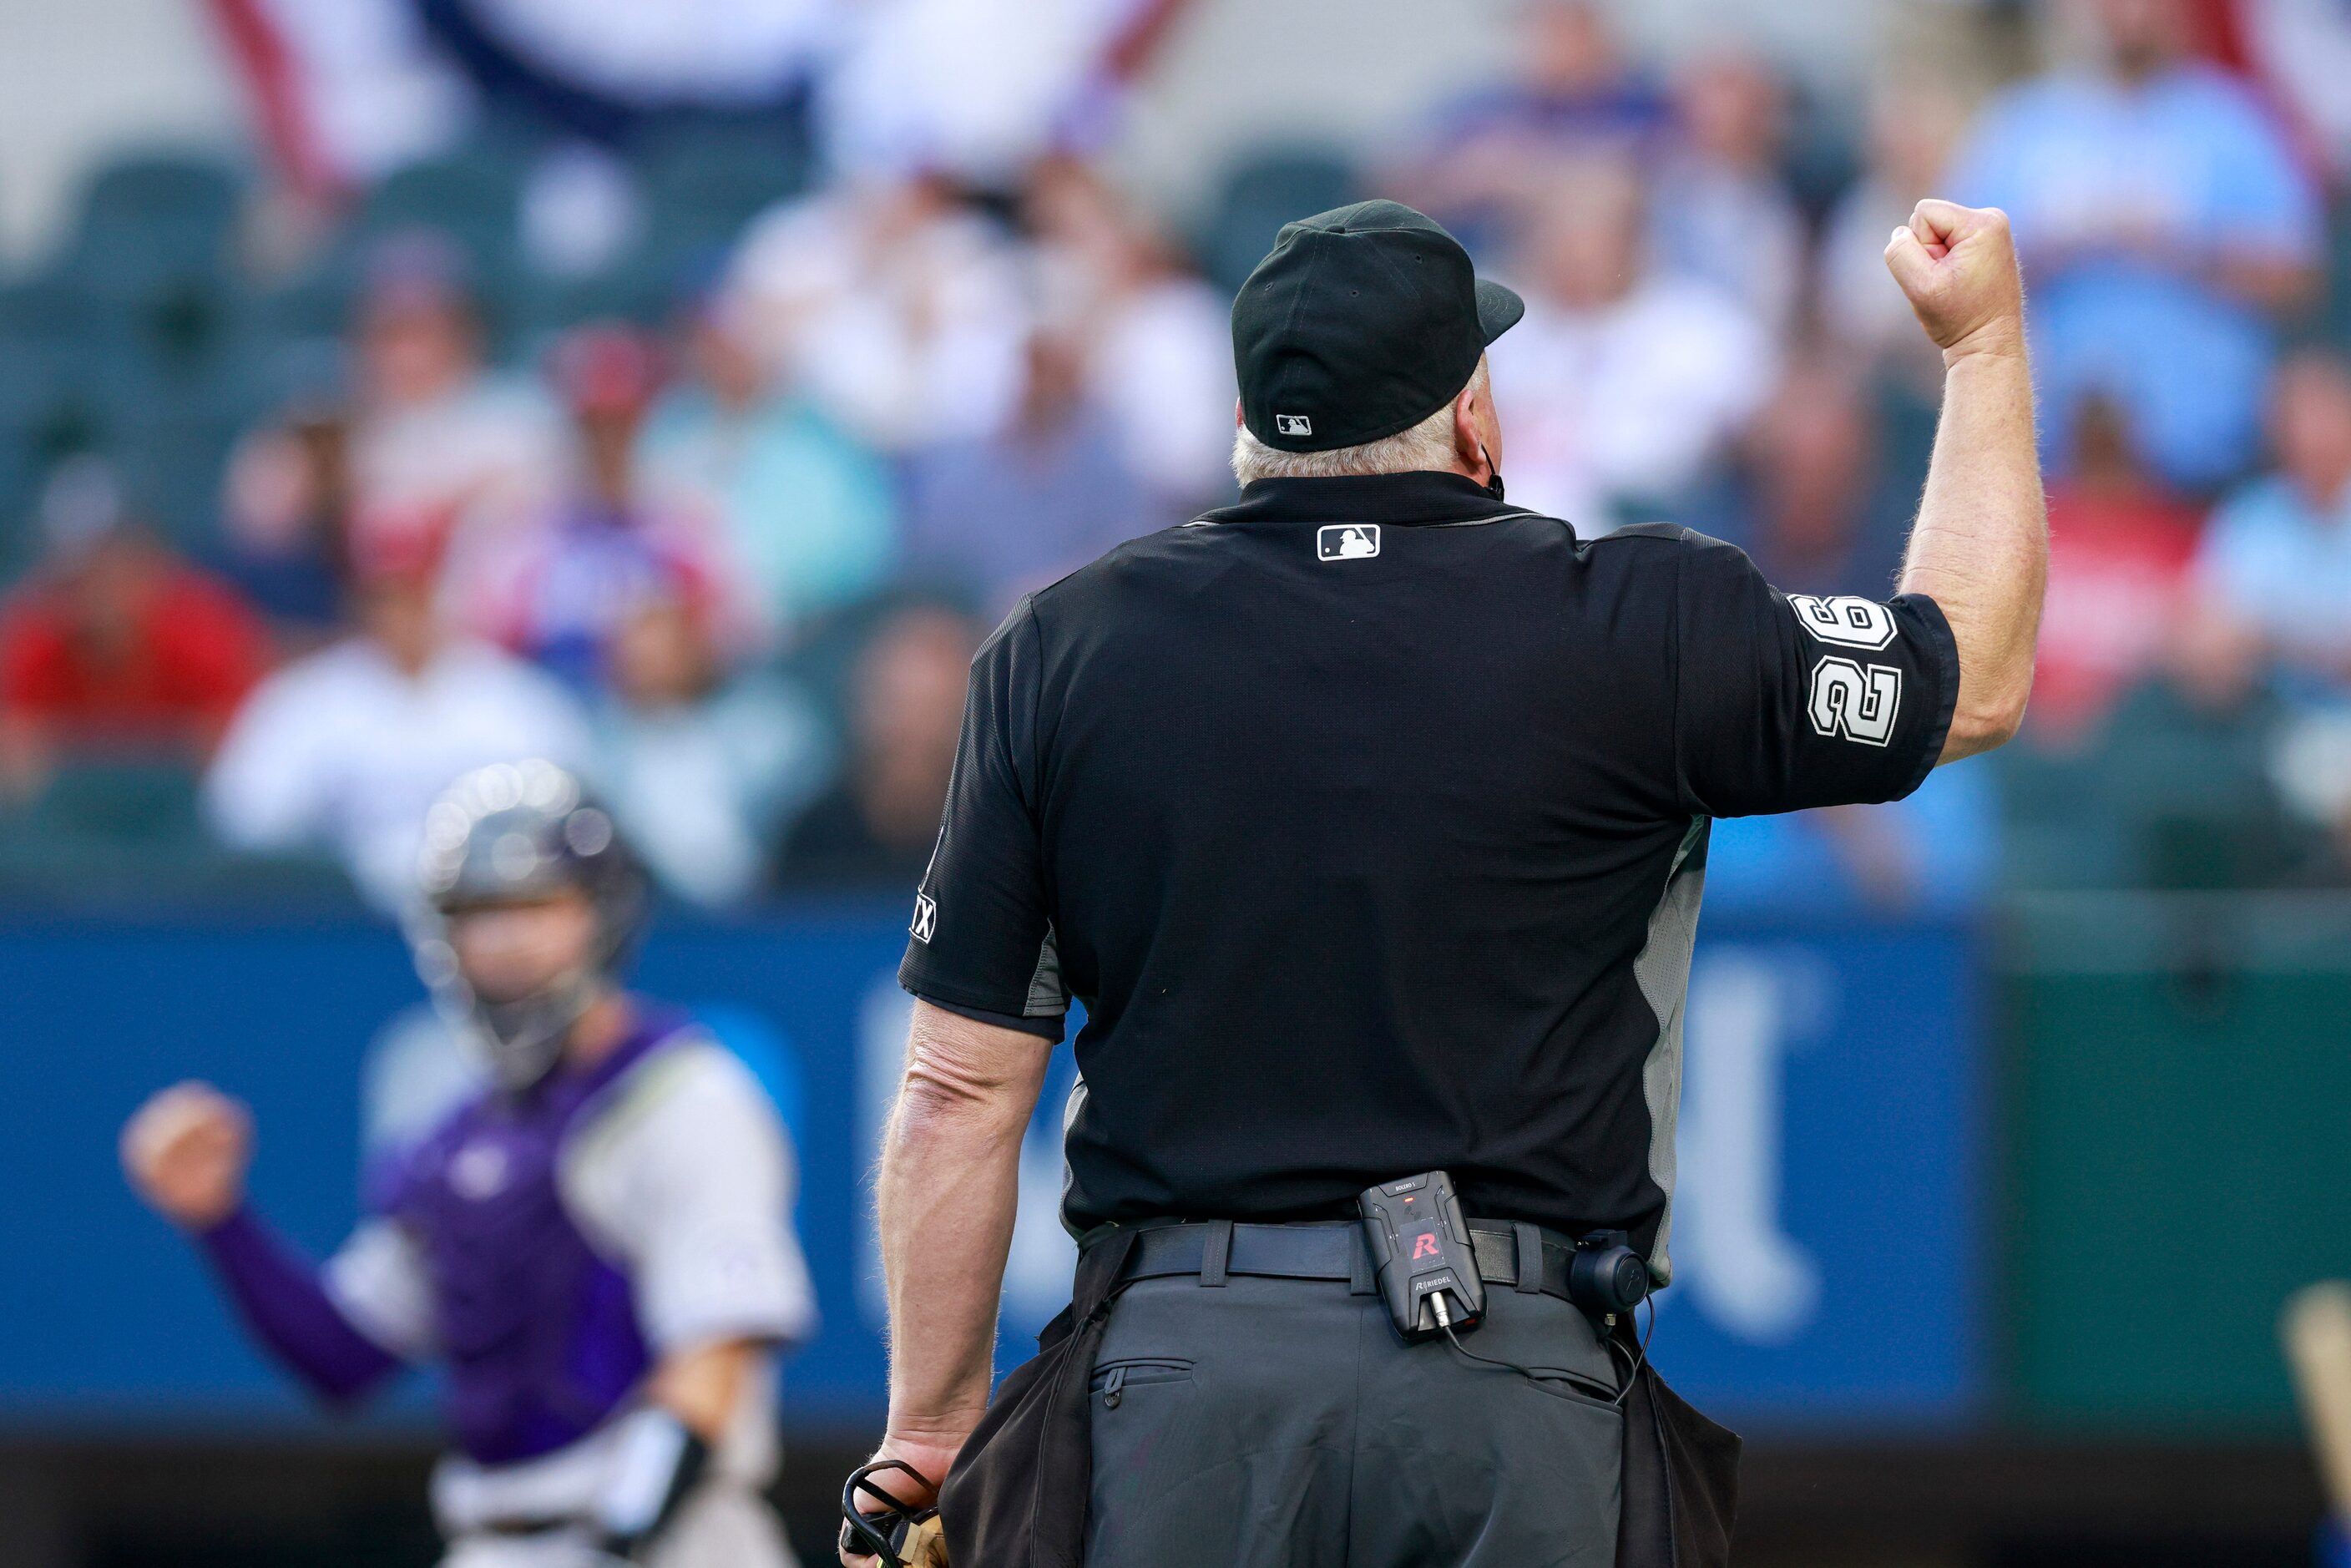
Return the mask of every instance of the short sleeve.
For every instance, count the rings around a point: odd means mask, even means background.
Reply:
[[[400,1224],[387,1218],[373,1218],[362,1222],[322,1270],[322,1286],[339,1311],[360,1333],[386,1351],[412,1363],[426,1359],[435,1352],[435,1332],[432,1285],[414,1240]]]
[[[1771,587],[1744,554],[1732,547],[1690,534],[1680,564],[1676,632],[1676,753],[1679,791],[1686,809],[1715,816],[1740,816],[1903,798],[1916,789],[1940,757],[1956,701],[1959,676],[1955,643],[1939,608],[1925,595],[1903,595],[1884,602],[1854,596],[1786,595]]]
[[[939,838],[918,890],[900,981],[912,994],[966,1012],[1025,1019],[1058,1019],[1068,1009],[1054,944],[1037,806],[1037,714],[1041,679],[1041,652],[1033,612],[1025,599],[974,658],[964,720]]]
[[[234,848],[267,851],[297,847],[321,831],[330,784],[325,757],[340,726],[324,716],[339,706],[327,665],[315,661],[336,658],[331,653],[266,679],[249,695],[230,723],[204,782],[204,800],[212,827]]]
[[[647,1340],[661,1354],[725,1339],[804,1341],[815,1329],[815,1304],[808,1270],[790,1222],[795,1172],[789,1142],[770,1103],[747,1068],[718,1044],[705,1039],[669,1049],[625,1079],[621,1094],[566,1151],[560,1178],[566,1202],[589,1235],[625,1261]]]

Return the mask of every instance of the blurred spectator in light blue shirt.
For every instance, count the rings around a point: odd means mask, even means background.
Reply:
[[[653,404],[638,438],[636,460],[644,494],[656,505],[695,511],[716,521],[735,558],[751,573],[751,591],[770,640],[784,641],[806,619],[863,596],[885,580],[894,558],[896,520],[890,475],[883,461],[800,394],[775,384],[727,304],[711,301],[694,312],[684,330],[687,376]]]
[[[2210,522],[2195,571],[2210,599],[2237,622],[2252,631],[2288,668],[2337,688],[2351,675],[2351,365],[2333,352],[2308,349],[2288,358],[2277,374],[2272,402],[2272,428],[2279,472],[2252,481],[2224,502]]]
[[[803,692],[771,670],[757,669],[725,679],[705,628],[689,602],[675,597],[646,603],[620,625],[612,641],[607,693],[592,714],[598,785],[658,882],[668,891],[700,905],[721,906],[740,903],[757,890],[782,827],[830,780],[836,747],[820,716]]]
[[[2007,209],[2035,293],[2031,319],[2048,453],[2072,450],[2066,422],[2088,392],[2105,392],[2126,412],[2135,439],[2178,485],[2206,489],[2232,478],[2255,455],[2262,391],[2274,350],[2272,316],[2302,301],[2314,285],[2323,228],[2318,195],[2283,134],[2247,89],[2217,69],[2186,58],[2183,0],[2096,0],[2105,68],[2093,73],[2059,73],[2021,85],[1992,102],[1959,152],[1949,185],[1956,200]]]

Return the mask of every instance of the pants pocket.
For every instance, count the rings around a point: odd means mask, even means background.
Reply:
[[[1528,1369],[1533,1375],[1525,1379],[1545,1393],[1568,1402],[1591,1406],[1621,1416],[1622,1408],[1616,1391],[1604,1388],[1586,1376],[1562,1369],[1535,1367]]]
[[[1194,1363],[1182,1359],[1134,1357],[1100,1363],[1094,1369],[1089,1387],[1105,1409],[1116,1409],[1123,1403],[1129,1389],[1191,1382]]]

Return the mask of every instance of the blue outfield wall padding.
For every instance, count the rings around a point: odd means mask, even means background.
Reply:
[[[1673,1244],[1678,1280],[1663,1297],[1655,1352],[1667,1374],[1701,1403],[1754,1428],[1948,1427],[1984,1410],[1980,1011],[1973,939],[1958,927],[1714,923],[1700,944],[1689,1008],[1688,1071]],[[120,1125],[148,1092],[199,1075],[250,1101],[258,1124],[256,1198],[293,1238],[323,1255],[351,1222],[359,1189],[361,1062],[371,1038],[420,998],[405,952],[392,932],[363,924],[127,925],[47,922],[0,929],[0,990],[10,1001],[0,1095],[0,1428],[22,1432],[326,1427],[242,1337],[191,1249],[132,1198],[116,1166]],[[649,943],[638,976],[645,991],[698,1008],[775,1093],[799,1147],[800,1227],[824,1313],[821,1333],[784,1368],[784,1420],[797,1433],[867,1431],[880,1419],[884,1385],[869,1188],[879,1126],[895,1081],[908,1003],[894,983],[904,917],[893,903],[795,911],[737,925],[669,924]],[[1075,1072],[1068,1045],[1059,1049],[1027,1147],[998,1364],[1012,1365],[1065,1295],[1074,1249],[1057,1222],[1060,1120]],[[431,1379],[412,1378],[366,1421],[414,1428],[430,1423]]]

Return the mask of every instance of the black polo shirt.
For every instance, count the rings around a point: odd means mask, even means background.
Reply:
[[[1940,754],[1959,679],[1950,631],[1931,600],[1787,597],[1767,585],[1741,551],[1675,526],[1640,526],[1584,541],[1567,524],[1502,504],[1460,476],[1416,475],[1258,483],[1233,507],[1127,544],[1022,602],[977,655],[943,832],[919,890],[902,983],[936,1004],[1057,1037],[1070,996],[1088,1011],[1075,1047],[1083,1083],[1068,1128],[1065,1218],[1074,1228],[1152,1216],[1287,1218],[1347,1215],[1363,1186],[1432,1167],[1452,1172],[1471,1216],[1629,1230],[1664,1275],[1683,1007],[1710,818],[1902,797]]]

